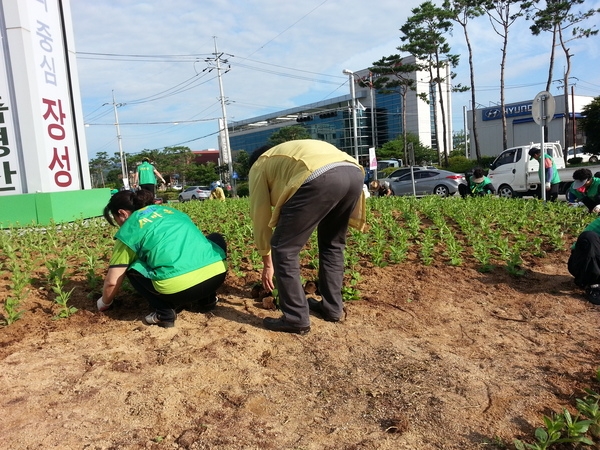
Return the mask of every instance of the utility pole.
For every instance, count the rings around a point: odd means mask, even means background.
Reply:
[[[123,153],[121,137],[117,110],[117,106],[122,106],[122,104],[118,104],[115,102],[114,89],[112,92],[113,101],[112,104],[113,105],[117,135],[119,152],[122,172],[122,179],[125,189],[130,189],[127,165],[126,160]]]
[[[213,36],[215,49],[214,53],[215,57],[214,60],[216,64],[220,95],[219,101],[220,100],[222,112],[222,117],[220,125],[222,126],[222,134],[220,137],[220,144],[221,162],[228,165],[228,172],[227,181],[232,184],[233,194],[235,197],[235,180],[233,180],[233,168],[230,145],[227,120],[226,107],[226,99],[224,95],[221,73],[221,58],[223,54],[218,52],[217,45],[216,36]],[[212,58],[205,61],[207,62],[212,62]],[[223,61],[227,64],[227,59]]]

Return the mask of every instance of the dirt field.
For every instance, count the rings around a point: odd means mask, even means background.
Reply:
[[[478,449],[512,448],[513,438],[531,439],[544,414],[571,408],[585,386],[600,390],[593,376],[600,365],[600,309],[585,301],[566,270],[567,252],[529,263],[525,277],[513,278],[502,267],[485,274],[468,267],[401,265],[382,268],[365,267],[360,289],[364,300],[347,304],[347,320],[336,325],[313,316],[311,332],[305,336],[269,332],[261,326],[263,316],[279,316],[279,312],[262,309],[250,296],[251,285],[259,279],[258,271],[246,280],[230,276],[220,294],[222,301],[213,313],[182,311],[173,330],[144,326],[140,320],[149,310],[144,301],[132,293],[121,295],[115,308],[105,313],[95,313],[95,299],[89,299],[76,287],[72,304],[81,310],[69,319],[51,320],[54,306],[47,292],[40,290],[29,294],[24,318],[0,331],[0,434],[4,449]]]

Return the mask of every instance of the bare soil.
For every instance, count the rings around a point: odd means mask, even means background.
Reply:
[[[270,332],[262,328],[262,318],[281,314],[264,308],[251,297],[251,288],[259,278],[258,270],[241,279],[230,275],[220,293],[221,302],[211,314],[183,310],[172,330],[146,326],[140,321],[149,311],[145,301],[132,292],[121,294],[115,307],[106,313],[95,312],[95,299],[86,298],[83,279],[75,288],[72,304],[80,310],[69,319],[51,320],[56,311],[51,293],[38,289],[29,294],[22,319],[0,331],[0,434],[3,449],[476,449],[511,448],[514,437],[531,441],[543,415],[567,408],[571,409],[585,387],[600,389],[594,375],[600,364],[600,309],[586,301],[566,270],[567,252],[528,262],[526,275],[514,278],[501,266],[488,273],[480,273],[473,267],[425,266],[409,263],[381,268],[365,266],[359,288],[364,300],[347,303],[347,320],[334,324],[312,316],[312,331],[304,336]]]

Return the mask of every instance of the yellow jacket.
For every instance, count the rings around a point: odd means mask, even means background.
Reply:
[[[227,200],[226,199],[223,189],[221,187],[217,187],[213,190],[212,190],[209,198],[211,199],[215,199],[223,201]]]
[[[263,256],[270,254],[270,242],[273,230],[277,224],[282,206],[291,198],[304,182],[315,170],[332,163],[339,162],[349,162],[364,170],[353,157],[341,151],[334,146],[323,141],[313,140],[297,140],[286,142],[271,148],[258,158],[251,168],[249,175],[250,205],[250,216],[253,222],[255,242],[259,253]],[[362,231],[366,221],[366,203],[363,191],[350,220],[350,226]]]

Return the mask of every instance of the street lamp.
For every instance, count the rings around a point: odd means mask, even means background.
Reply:
[[[358,134],[357,121],[357,116],[356,99],[354,81],[354,72],[344,68],[343,73],[349,76],[350,91],[352,100],[352,113],[353,127],[354,145],[355,157],[358,163],[359,161]]]
[[[121,138],[120,129],[117,111],[117,105],[115,101],[114,90],[112,92],[113,100],[112,105],[113,105],[117,135],[119,152],[121,165],[122,175],[122,179],[125,189],[130,189],[126,159],[123,152]]]

